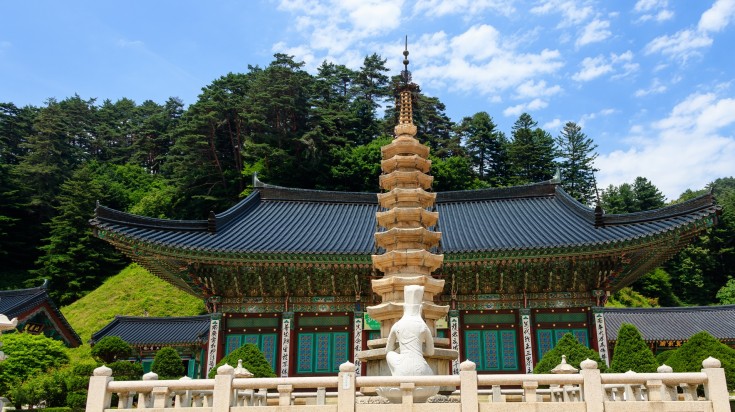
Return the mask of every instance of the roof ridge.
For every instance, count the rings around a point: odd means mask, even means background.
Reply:
[[[674,312],[697,311],[714,311],[735,310],[735,304],[731,304],[729,305],[694,306],[668,307],[635,308],[628,307],[624,308],[604,307],[603,312],[613,313],[614,312]]]

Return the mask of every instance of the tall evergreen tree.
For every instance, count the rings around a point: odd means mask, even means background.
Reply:
[[[647,179],[643,177],[637,177],[633,184],[633,190],[635,194],[636,202],[636,206],[639,211],[651,210],[663,207],[665,204],[665,197],[655,185]]]
[[[462,157],[465,155],[460,141],[460,137],[454,131],[454,124],[445,112],[446,106],[438,98],[427,96],[419,92],[417,98],[416,106],[414,109],[414,122],[417,127],[417,137],[431,148],[431,153],[438,158],[446,160],[451,157],[456,156]]]
[[[58,196],[57,212],[48,225],[50,229],[50,236],[42,248],[43,254],[37,262],[39,269],[32,271],[29,284],[38,284],[40,279],[48,279],[56,286],[51,289],[50,294],[59,305],[67,305],[101,284],[102,279],[123,268],[122,256],[108,244],[94,236],[88,222],[93,217],[96,200],[103,198],[103,184],[96,180],[90,167],[84,165],[74,173],[70,179],[61,185],[61,192]]]
[[[508,142],[503,133],[497,130],[497,126],[487,112],[479,112],[472,116],[464,118],[458,128],[463,138],[474,169],[481,180],[488,182],[492,186],[504,186],[508,184],[510,179],[509,173],[508,156],[506,150]]]
[[[352,103],[352,109],[355,115],[359,120],[359,126],[362,133],[356,143],[361,144],[365,144],[378,136],[380,132],[380,126],[376,119],[378,108],[382,106],[392,95],[390,79],[386,73],[390,70],[385,66],[386,60],[377,54],[373,54],[365,57],[363,64],[357,72],[356,83],[356,96]]]
[[[599,170],[594,168],[594,161],[598,154],[594,152],[597,145],[581,131],[581,127],[573,122],[567,122],[557,138],[556,142],[558,149],[558,154],[561,159],[560,167],[562,186],[567,193],[584,204],[592,204],[596,196],[594,173]]]
[[[537,126],[537,122],[527,113],[522,113],[512,127],[512,139],[508,147],[508,151],[514,183],[519,184],[525,184],[539,182],[551,179],[555,172],[556,165],[554,161],[556,154],[553,137],[547,132]]]

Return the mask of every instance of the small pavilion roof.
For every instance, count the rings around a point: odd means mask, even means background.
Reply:
[[[603,310],[608,340],[615,341],[622,323],[634,324],[646,341],[675,340],[687,340],[693,335],[703,330],[708,332],[719,340],[735,341],[735,305],[725,305],[722,306],[682,307],[662,308],[604,308]]]
[[[99,206],[91,223],[96,229],[113,233],[138,242],[181,250],[223,253],[345,254],[366,255],[376,252],[373,236],[377,229],[375,213],[379,208],[375,193],[334,192],[277,187],[259,183],[251,195],[223,213],[211,215],[208,220],[179,221],[142,217]],[[654,211],[617,215],[607,215],[583,205],[572,198],[554,181],[522,186],[437,193],[436,208],[440,215],[437,230],[442,232],[441,250],[443,254],[574,248],[606,249],[620,243],[651,237],[684,227],[700,224],[703,219],[715,216],[719,210],[710,194]]]
[[[210,322],[210,315],[202,315],[200,316],[178,317],[152,317],[118,316],[104,327],[92,335],[90,342],[93,345],[105,336],[118,336],[132,346],[185,345],[201,345],[208,341]]]
[[[43,285],[33,288],[10,290],[0,290],[0,312],[10,318],[20,317],[26,313],[45,304],[49,306],[62,325],[59,325],[67,330],[73,341],[68,343],[73,346],[77,346],[82,343],[81,339],[68,322],[48,293],[47,287],[48,282],[44,281]]]

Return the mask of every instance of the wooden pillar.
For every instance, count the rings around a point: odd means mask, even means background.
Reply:
[[[451,349],[457,351],[458,354],[460,350],[460,342],[459,335],[460,331],[459,322],[459,310],[450,310],[449,313],[450,339]],[[459,367],[460,363],[459,356],[452,361],[452,374],[455,375],[459,374]]]
[[[294,312],[284,312],[281,321],[281,340],[280,363],[280,377],[289,377],[291,342],[291,331],[293,324]]]
[[[218,348],[222,314],[220,313],[213,313],[211,316],[210,323],[209,340],[207,354],[207,367],[205,376],[208,376],[209,372],[215,367],[218,357]]]
[[[363,350],[363,341],[362,337],[363,333],[363,311],[354,311],[353,330],[353,360],[355,367],[355,372],[356,376],[360,376],[361,372],[361,361],[356,354]]]
[[[598,352],[601,358],[605,363],[608,367],[610,364],[609,355],[608,351],[606,330],[605,327],[604,314],[601,307],[594,307],[592,310],[594,319],[595,335],[597,340],[598,346]]]
[[[530,309],[526,308],[520,310],[521,319],[522,338],[525,372],[530,374],[533,373],[533,350],[530,314]]]

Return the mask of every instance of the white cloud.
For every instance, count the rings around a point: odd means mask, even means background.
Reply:
[[[635,93],[635,97],[643,97],[649,95],[659,94],[664,92],[667,90],[667,86],[661,83],[661,82],[658,78],[654,78],[653,82],[648,88],[642,89],[638,89]]]
[[[572,76],[572,80],[583,82],[592,80],[605,74],[613,71],[613,67],[604,56],[600,55],[594,57],[586,57],[582,62],[582,69]]]
[[[557,85],[547,87],[547,84],[545,80],[536,81],[532,80],[529,80],[519,85],[516,89],[516,98],[521,99],[552,96],[562,91],[561,86]]]
[[[589,44],[602,41],[610,37],[613,33],[609,30],[610,26],[610,21],[596,19],[585,26],[580,37],[576,39],[575,46],[580,47]]]
[[[525,112],[542,109],[548,106],[548,102],[538,98],[528,102],[506,108],[503,112],[503,115],[507,117],[510,116],[517,116]]]
[[[538,2],[538,5],[531,8],[530,12],[534,14],[542,15],[554,13],[558,13],[562,14],[562,19],[558,26],[559,27],[568,27],[574,25],[580,24],[592,15],[594,11],[591,6],[578,7],[578,5],[575,1],[563,0],[543,0]]]
[[[125,48],[140,48],[145,47],[144,41],[138,40],[119,39],[116,43],[118,47]]]
[[[674,17],[674,12],[668,9],[668,0],[639,0],[634,7],[634,11],[638,13],[643,13],[638,20],[642,22],[653,20],[660,22],[668,20]]]
[[[711,46],[713,40],[705,33],[688,29],[684,29],[670,36],[665,35],[656,38],[646,45],[645,50],[645,54],[659,53],[683,60],[686,60],[698,54],[700,49]]]
[[[735,15],[735,0],[717,0],[713,6],[702,14],[698,24],[698,28],[700,31],[711,32],[718,32],[725,28],[728,25]]]
[[[591,120],[595,119],[599,117],[609,116],[617,112],[616,110],[611,108],[607,108],[593,113],[589,113],[583,114],[580,118],[576,123],[581,127],[584,128],[587,122]]]
[[[447,15],[462,14],[466,19],[479,14],[487,10],[491,10],[505,16],[509,16],[515,12],[512,0],[418,0],[414,6],[414,13],[423,13],[430,17],[439,17]]]
[[[563,122],[558,118],[556,118],[542,125],[542,129],[547,130],[558,130]]]
[[[600,170],[598,180],[602,187],[612,184],[618,185],[625,182],[631,182],[638,176],[648,177],[669,199],[676,199],[685,189],[700,189],[715,178],[735,175],[735,135],[733,127],[735,123],[735,99],[730,97],[721,97],[713,93],[694,93],[675,105],[667,117],[647,124],[633,126],[630,130],[631,135],[623,139],[632,144],[626,149],[599,156],[595,164]]]
[[[499,38],[499,33],[493,26],[484,25],[474,26],[470,28],[465,32],[451,39],[450,46],[451,46],[453,58],[465,59],[468,58],[475,61],[485,60],[493,56],[498,55],[500,51]]]
[[[660,7],[665,7],[667,4],[667,0],[640,0],[635,3],[634,10],[637,12],[644,12],[648,11],[653,10]]]

